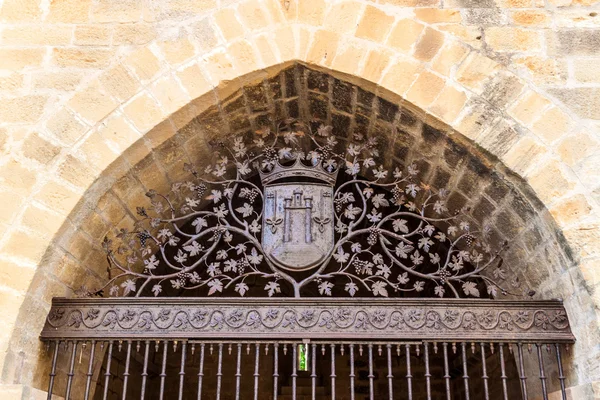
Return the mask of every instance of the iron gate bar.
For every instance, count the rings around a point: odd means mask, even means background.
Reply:
[[[127,298],[75,299],[55,298],[41,335],[42,340],[87,338],[112,339],[160,339],[217,338],[313,339],[342,338],[364,340],[388,339],[397,340],[418,338],[422,340],[458,342],[503,341],[518,341],[522,343],[571,343],[575,340],[562,302],[558,300],[532,301],[445,299],[324,299],[318,298],[298,299],[282,298],[277,300],[254,297],[251,302],[234,298]]]

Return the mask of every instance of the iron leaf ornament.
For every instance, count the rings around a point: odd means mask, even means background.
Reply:
[[[492,251],[486,230],[473,230],[465,210],[451,211],[447,207],[448,191],[436,190],[418,180],[419,170],[413,163],[403,171],[381,160],[377,139],[356,134],[350,139],[335,137],[331,127],[288,120],[279,124],[276,131],[262,130],[250,135],[215,144],[215,161],[201,170],[186,164],[189,180],[173,184],[169,194],[148,191],[149,206],[137,208],[138,219],[132,231],[121,229],[112,239],[106,238],[103,243],[109,263],[109,280],[94,294],[116,296],[147,296],[192,290],[210,296],[234,292],[241,296],[370,296],[419,295],[426,291],[437,297],[492,297],[508,293],[506,277],[498,251]]]

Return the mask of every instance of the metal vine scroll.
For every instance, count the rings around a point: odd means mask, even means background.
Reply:
[[[429,292],[432,296],[479,297],[483,294],[493,297],[508,291],[498,252],[491,249],[486,232],[472,229],[464,210],[449,210],[447,205],[448,191],[435,189],[419,181],[417,165],[409,165],[404,171],[382,162],[376,139],[355,135],[350,139],[336,138],[330,126],[304,124],[297,121],[284,121],[275,132],[263,130],[250,137],[236,137],[216,144],[216,162],[199,172],[192,164],[184,166],[190,174],[190,180],[174,184],[167,195],[149,190],[150,206],[137,208],[139,218],[133,231],[121,230],[114,239],[105,238],[104,245],[110,265],[109,282],[95,294],[107,292],[112,296],[156,296],[171,291],[194,290],[208,296],[235,292],[240,295],[259,296],[391,296],[409,292]]]

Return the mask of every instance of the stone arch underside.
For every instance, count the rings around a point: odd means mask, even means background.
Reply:
[[[115,161],[89,189],[54,239],[54,244],[46,253],[24,302],[13,336],[3,375],[5,382],[30,384],[44,390],[46,370],[37,365],[47,365],[47,356],[42,350],[37,338],[52,296],[70,296],[83,282],[90,287],[99,284],[104,277],[106,262],[100,246],[103,236],[113,228],[132,227],[136,205],[145,203],[144,193],[149,189],[167,191],[173,181],[182,180],[184,162],[202,165],[210,155],[208,142],[219,137],[264,128],[283,118],[318,119],[333,126],[335,131],[375,134],[386,137],[386,155],[402,166],[415,161],[425,173],[424,180],[436,187],[448,186],[452,191],[451,204],[471,207],[470,216],[475,224],[490,224],[497,242],[508,240],[511,245],[504,258],[504,265],[510,275],[521,280],[524,288],[533,288],[536,298],[564,298],[574,330],[580,342],[573,355],[578,361],[570,376],[574,384],[590,376],[591,365],[586,360],[593,360],[595,316],[589,294],[575,289],[585,287],[580,276],[571,267],[577,263],[551,215],[526,182],[510,171],[495,157],[454,130],[393,93],[365,80],[323,68],[301,63],[288,63],[246,77],[221,88],[218,98],[211,94],[179,110],[180,121],[188,120],[172,136],[131,166],[127,158],[135,148]],[[149,139],[165,136],[172,129],[171,120],[147,133]]]

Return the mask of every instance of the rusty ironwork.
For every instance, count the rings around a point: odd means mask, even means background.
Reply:
[[[132,232],[122,229],[103,242],[110,265],[110,275],[105,287],[92,290],[83,288],[80,293],[116,296],[178,296],[180,291],[192,290],[199,295],[282,296],[288,297],[323,296],[403,296],[407,293],[435,297],[496,297],[518,286],[516,280],[509,283],[499,255],[504,245],[490,242],[487,228],[476,228],[469,224],[468,209],[448,210],[449,191],[434,188],[419,179],[419,170],[414,164],[401,171],[380,158],[378,139],[356,134],[348,141],[341,142],[333,135],[331,126],[315,126],[287,120],[275,132],[261,131],[253,137],[234,137],[231,141],[215,143],[215,163],[201,170],[188,164],[189,180],[173,184],[170,193],[148,192],[149,206],[136,208],[139,217]]]

